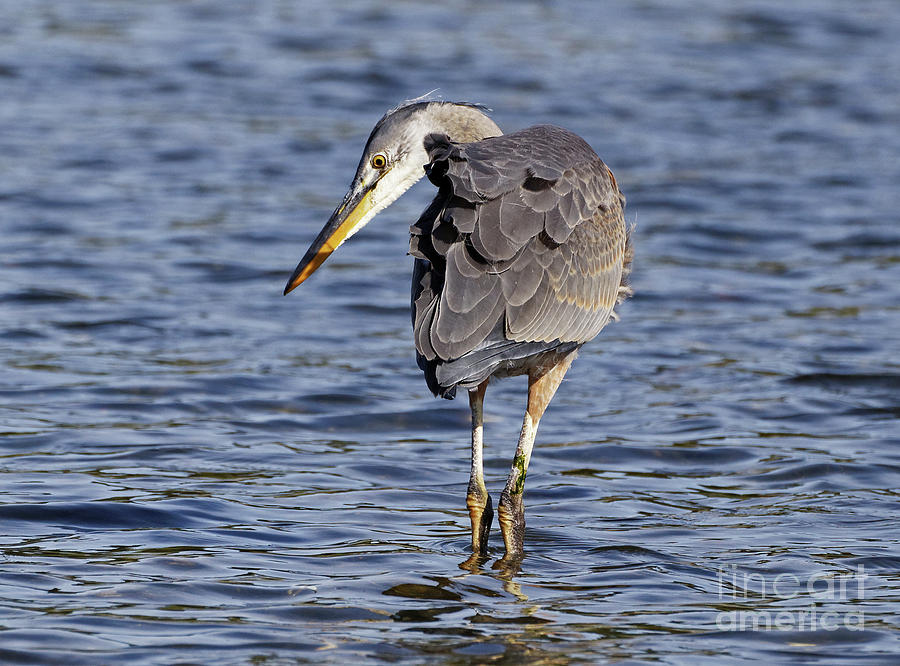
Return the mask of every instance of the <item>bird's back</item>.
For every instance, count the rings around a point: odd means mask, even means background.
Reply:
[[[411,229],[410,253],[416,257],[412,288],[413,322],[418,361],[434,394],[452,397],[457,386],[470,387],[495,374],[520,374],[534,364],[571,351],[597,335],[613,314],[613,308],[627,293],[625,286],[631,250],[623,214],[624,200],[610,171],[584,140],[565,129],[545,125],[473,143],[455,144],[442,134],[427,137],[428,177],[440,189],[436,197]]]

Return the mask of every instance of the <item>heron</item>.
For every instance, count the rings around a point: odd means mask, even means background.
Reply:
[[[615,315],[614,308],[631,293],[627,283],[632,254],[630,232],[624,220],[624,200],[612,171],[579,135],[553,125],[539,125],[504,135],[482,105],[464,102],[412,100],[388,111],[373,128],[347,193],[302,258],[285,286],[285,295],[303,282],[341,245],[425,175],[438,189],[435,198],[410,228],[409,254],[413,256],[411,308],[417,362],[433,395],[452,399],[458,389],[467,389],[471,416],[471,470],[466,496],[473,556],[485,556],[494,512],[483,474],[484,397],[490,380],[517,375],[528,375],[527,405],[511,468],[496,508],[507,561],[521,560],[524,552],[524,485],[539,422],[582,345],[594,338]]]

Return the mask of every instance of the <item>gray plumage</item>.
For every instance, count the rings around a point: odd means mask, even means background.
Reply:
[[[631,253],[623,214],[624,200],[610,171],[586,142],[566,129],[545,125],[472,143],[454,143],[444,134],[431,134],[424,142],[430,161],[425,171],[440,192],[411,229],[410,252],[416,258],[412,289],[413,328],[419,364],[433,393],[452,398],[457,386],[471,388],[493,374],[519,374],[529,358],[550,352],[565,353],[594,338],[611,318],[615,304],[628,293],[625,284]]]

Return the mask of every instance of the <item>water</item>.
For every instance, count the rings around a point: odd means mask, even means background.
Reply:
[[[897,224],[900,139],[900,15],[894,2],[780,2],[445,3],[211,2],[11,2],[0,2],[0,484],[0,661],[7,663],[292,663],[296,660],[482,663],[621,661],[690,664],[731,662],[892,663],[899,652],[900,487],[900,235]],[[583,134],[615,171],[636,228],[635,295],[615,323],[583,351],[543,422],[527,483],[527,555],[518,571],[491,568],[503,549],[495,527],[489,562],[466,570],[468,407],[431,398],[414,363],[408,316],[407,228],[431,195],[423,183],[341,249],[315,277],[284,299],[283,281],[342,195],[370,127],[387,107],[435,88],[446,98],[486,102],[506,130],[551,121]],[[507,471],[524,405],[523,380],[500,382],[487,393],[486,472],[495,500]]]

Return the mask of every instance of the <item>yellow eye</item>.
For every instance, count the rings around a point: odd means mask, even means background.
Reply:
[[[377,154],[372,158],[371,163],[372,167],[376,169],[383,169],[386,165],[387,161],[385,156],[382,154]]]

